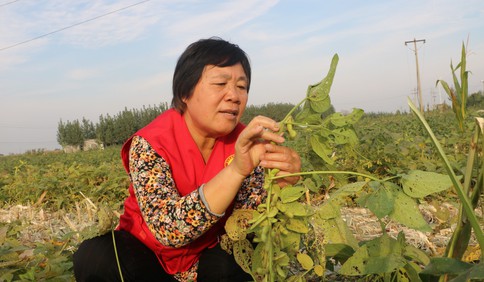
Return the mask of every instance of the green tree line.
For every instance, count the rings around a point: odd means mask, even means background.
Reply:
[[[85,140],[92,139],[96,139],[106,146],[123,144],[131,135],[146,125],[163,112],[169,108],[168,103],[163,103],[157,106],[145,106],[141,109],[125,109],[113,116],[108,114],[100,116],[98,122],[94,123],[86,118],[82,118],[82,120],[64,121],[60,120],[58,124],[57,139],[60,145],[64,146],[68,145],[77,146],[82,146]],[[269,103],[262,105],[248,105],[241,120],[242,123],[246,124],[256,116],[261,115],[267,116],[275,120],[282,120],[288,111],[295,106],[289,103]]]
[[[64,121],[60,120],[58,125],[57,140],[61,146],[71,145],[76,146],[82,146],[85,140],[92,139],[96,139],[106,146],[123,144],[131,135],[146,125],[160,114],[169,108],[168,103],[162,103],[156,106],[144,106],[140,109],[132,109],[130,110],[125,107],[122,111],[113,116],[108,114],[100,116],[98,122],[94,123],[86,118],[82,118],[82,120]],[[246,124],[257,115],[263,115],[271,118],[277,121],[282,120],[288,111],[294,107],[294,104],[288,103],[270,103],[261,105],[248,105],[241,119],[242,123]],[[469,107],[482,107],[484,104],[484,96],[481,91],[471,94],[466,102]],[[331,108],[323,115],[328,115],[336,111],[332,105]],[[372,115],[372,113],[368,113],[364,115]]]
[[[69,145],[76,146],[82,146],[85,140],[92,139],[96,139],[106,146],[123,144],[132,134],[146,125],[161,113],[168,109],[168,103],[162,103],[156,106],[144,106],[140,109],[127,109],[127,108],[114,115],[101,115],[97,123],[95,123],[83,117],[82,120],[64,121],[60,120],[58,124],[57,137],[58,143],[63,146]]]

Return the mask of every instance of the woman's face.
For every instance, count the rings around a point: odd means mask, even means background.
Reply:
[[[248,82],[242,65],[239,63],[235,65],[226,67],[219,67],[212,65],[206,65],[191,97],[183,101],[187,104],[184,116],[191,134],[204,138],[217,138],[229,134],[235,127],[239,121],[245,109],[248,97],[247,87]]]

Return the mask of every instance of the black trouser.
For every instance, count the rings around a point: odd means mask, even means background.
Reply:
[[[74,255],[74,270],[76,281],[80,282],[89,281],[121,281],[113,245],[112,232],[104,235],[87,240],[82,243]],[[172,276],[167,274],[163,269],[154,253],[136,238],[128,232],[124,231],[114,231],[117,252],[124,281],[176,281]],[[216,247],[203,251],[199,260],[198,277],[198,282],[210,282],[225,281],[229,282],[238,281],[248,281],[252,280],[250,275],[244,272],[236,263],[234,257],[228,254],[217,245]]]

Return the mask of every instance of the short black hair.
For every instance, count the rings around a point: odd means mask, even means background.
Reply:
[[[194,89],[200,78],[206,65],[214,65],[218,67],[223,67],[232,66],[240,62],[247,78],[247,92],[250,88],[251,74],[251,68],[249,59],[246,53],[237,45],[229,42],[218,37],[212,37],[207,39],[202,39],[189,45],[179,58],[176,65],[173,77],[173,86],[172,84],[173,96],[171,106],[181,113],[185,112],[186,104],[182,101],[191,97],[193,93]]]

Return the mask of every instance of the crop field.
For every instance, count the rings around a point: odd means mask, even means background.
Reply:
[[[265,169],[264,187],[268,197],[254,210],[235,210],[225,224],[226,234],[221,237],[221,247],[233,254],[238,264],[258,282],[351,281],[484,281],[484,267],[481,250],[484,246],[482,193],[484,189],[484,121],[481,104],[468,107],[466,52],[463,44],[461,61],[455,68],[451,65],[454,76],[452,89],[445,81],[439,81],[451,100],[452,106],[437,110],[419,110],[409,101],[410,113],[364,113],[358,108],[347,114],[332,111],[329,93],[338,61],[337,53],[333,58],[327,76],[320,82],[309,87],[305,98],[279,118],[281,131],[286,137],[286,144],[299,152],[302,162],[302,171],[289,176],[300,176],[298,183],[281,188],[277,183],[277,170]],[[128,178],[121,163],[119,146],[109,146],[105,149],[73,153],[35,151],[28,154],[0,157],[0,281],[74,281],[72,255],[83,240],[109,232],[116,226],[128,188]],[[484,101],[481,93],[470,97]],[[120,117],[133,116],[126,109]],[[268,111],[259,114],[272,116]]]
[[[100,150],[74,153],[52,152],[39,152],[28,154],[0,157],[0,281],[73,281],[71,256],[82,240],[108,231],[116,224],[128,186],[128,180],[119,156],[120,146],[115,146]],[[385,177],[417,169],[442,173],[443,165],[425,132],[413,114],[366,114],[354,125],[359,141],[354,148],[354,153],[339,158],[337,169],[371,174]],[[419,209],[432,229],[428,232],[417,231],[385,218],[386,230],[390,236],[396,237],[401,230],[405,232],[407,241],[424,251],[430,256],[441,256],[455,227],[459,205],[455,192],[451,188],[419,200]],[[450,110],[446,112],[429,112],[426,117],[458,173],[465,168],[470,136],[464,136],[457,130],[450,129],[453,123],[453,114]],[[368,209],[357,205],[352,197],[348,195],[341,210],[341,215],[358,241],[367,241],[381,235],[380,224],[374,214]],[[471,237],[470,246],[463,258],[464,262],[479,260],[480,252],[475,239]],[[320,195],[327,196],[339,187],[325,188]],[[481,219],[481,206],[475,210]]]

